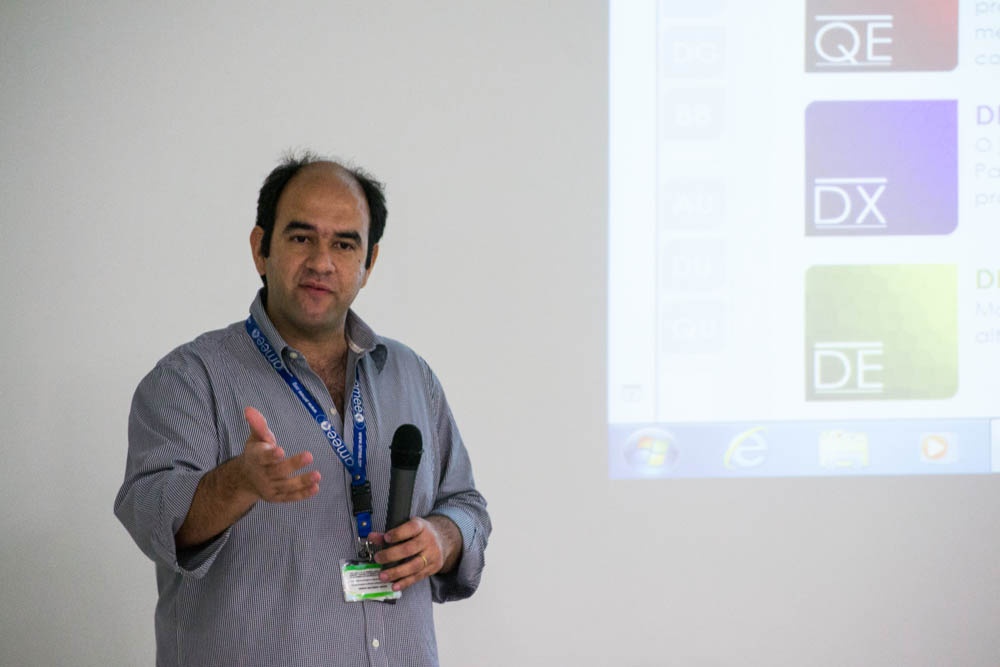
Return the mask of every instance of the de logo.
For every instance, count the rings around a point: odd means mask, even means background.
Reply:
[[[805,296],[806,400],[817,401],[945,399],[954,395],[958,386],[957,274],[955,265],[838,265],[809,267],[806,275]]]
[[[858,72],[903,71],[943,71],[955,69],[957,62],[958,28],[958,0],[806,0],[805,67],[807,72],[833,73],[848,71]]]
[[[953,100],[893,100],[889,101],[816,101],[807,106],[805,117],[805,235],[862,236],[907,235],[944,235],[955,230],[958,218],[957,102]]]

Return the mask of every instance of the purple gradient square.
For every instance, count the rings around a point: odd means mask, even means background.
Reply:
[[[805,235],[941,235],[951,233],[957,226],[958,204],[957,133],[957,102],[953,100],[924,101],[845,101],[815,102],[807,106],[805,128],[806,190]]]

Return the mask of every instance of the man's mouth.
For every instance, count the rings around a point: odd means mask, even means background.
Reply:
[[[324,285],[318,283],[308,282],[300,283],[300,287],[311,293],[316,294],[327,294],[333,291]]]

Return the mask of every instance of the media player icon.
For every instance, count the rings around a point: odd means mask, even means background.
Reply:
[[[936,464],[946,464],[955,462],[957,458],[957,436],[952,433],[927,433],[920,436],[920,460],[925,463]]]

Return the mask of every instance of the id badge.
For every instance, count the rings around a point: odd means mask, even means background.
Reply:
[[[401,598],[401,591],[392,591],[392,582],[381,582],[378,577],[383,567],[375,562],[353,559],[340,559],[340,565],[345,601],[351,602],[368,600],[379,601],[395,600]]]

